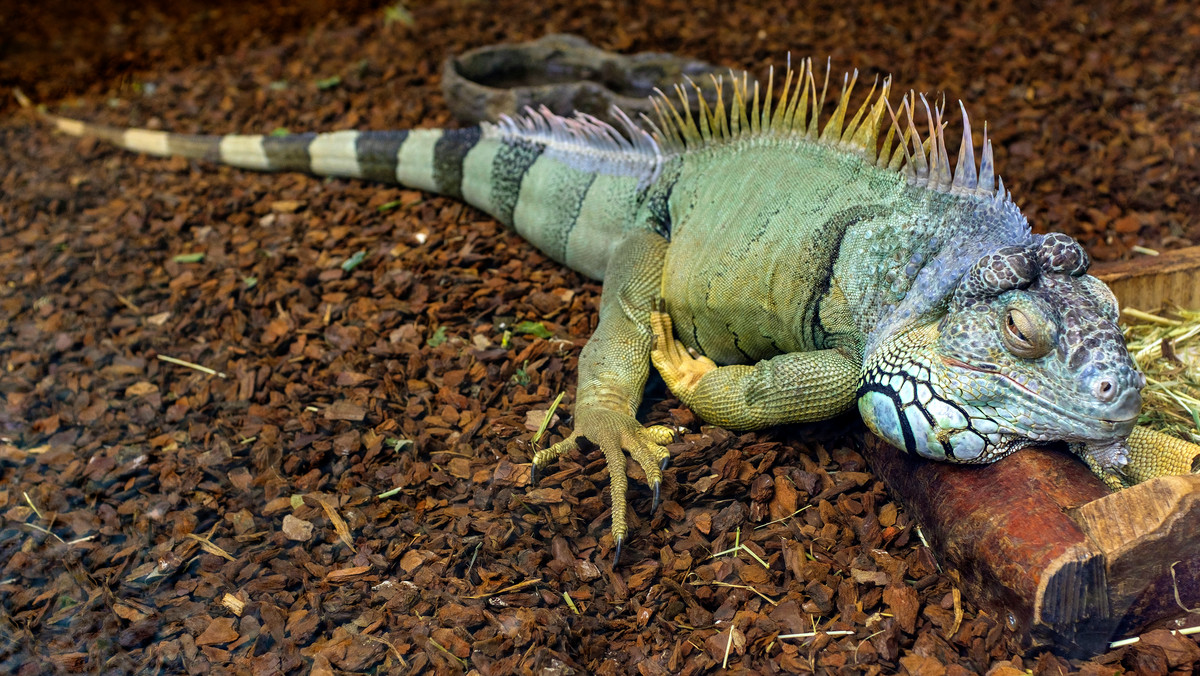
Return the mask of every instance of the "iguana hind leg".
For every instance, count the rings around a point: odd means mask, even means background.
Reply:
[[[640,464],[654,493],[656,507],[664,466],[669,453],[662,445],[673,438],[672,430],[663,426],[643,428],[635,418],[649,370],[650,354],[653,337],[649,322],[651,309],[660,292],[661,271],[668,244],[661,236],[649,231],[638,231],[628,234],[614,251],[605,274],[598,327],[580,354],[579,379],[575,408],[575,430],[568,438],[536,454],[531,461],[536,471],[562,454],[576,448],[581,437],[599,447],[605,456],[609,470],[612,502],[612,531],[617,557],[628,532],[626,517],[626,451]]]
[[[656,342],[650,358],[672,392],[706,422],[738,430],[759,429],[775,425],[829,418],[851,407],[855,403],[861,362],[840,350],[832,349],[784,354],[752,365],[718,366],[706,357],[692,357],[674,336],[670,317],[663,308],[659,308],[650,316]]]

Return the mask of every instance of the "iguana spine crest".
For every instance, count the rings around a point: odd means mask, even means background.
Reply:
[[[617,169],[622,173],[640,175],[642,188],[658,179],[663,157],[659,145],[649,133],[639,127],[620,109],[614,108],[613,115],[621,124],[624,134],[609,124],[585,113],[577,113],[572,117],[559,116],[542,105],[538,110],[527,108],[519,119],[503,115],[497,123],[482,123],[483,134],[504,141],[520,140],[533,142],[544,146],[544,152],[561,156],[574,167],[584,171],[595,171]]]
[[[904,172],[913,185],[944,193],[993,199],[999,202],[1011,201],[1011,196],[995,175],[994,155],[985,123],[980,164],[976,169],[972,129],[965,105],[959,100],[963,121],[962,138],[955,170],[951,168],[945,137],[944,104],[931,106],[925,95],[910,91],[901,101],[898,112],[890,105],[891,77],[876,82],[854,115],[846,122],[850,98],[858,79],[858,70],[846,74],[836,108],[822,127],[822,113],[829,82],[829,65],[819,94],[811,59],[801,59],[798,71],[788,63],[779,104],[773,105],[774,68],[769,73],[764,94],[756,81],[751,88],[747,74],[730,73],[729,79],[733,92],[731,105],[725,106],[725,77],[711,76],[716,103],[710,106],[700,85],[687,81],[697,94],[698,110],[694,116],[685,85],[676,85],[674,98],[658,89],[653,101],[657,120],[645,119],[658,143],[669,155],[686,153],[753,137],[799,138],[861,155],[876,166]],[[926,114],[927,136],[923,142],[914,114],[918,98]]]

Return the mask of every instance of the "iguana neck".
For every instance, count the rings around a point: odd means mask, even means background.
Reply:
[[[858,268],[858,288],[845,290],[859,327],[866,339],[865,354],[869,358],[885,341],[941,319],[960,280],[970,267],[983,256],[1006,246],[1029,243],[1031,236],[1026,219],[1011,201],[937,193],[910,185],[896,211],[884,218],[863,221],[849,228],[843,246],[843,261],[834,272],[835,279],[848,280]]]

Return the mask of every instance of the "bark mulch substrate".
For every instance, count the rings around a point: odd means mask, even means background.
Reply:
[[[0,670],[18,672],[433,673],[696,673],[717,671],[951,674],[1190,673],[1200,646],[1162,630],[1085,663],[1020,650],[1002,618],[971,608],[855,448],[855,419],[740,436],[704,425],[660,391],[650,397],[642,418],[683,425],[657,514],[640,484],[633,492],[634,533],[620,566],[612,568],[604,461],[597,452],[569,456],[529,486],[530,441],[558,393],[567,393],[542,445],[568,433],[578,353],[595,324],[599,285],[560,268],[482,214],[453,201],[355,181],[251,173],[184,161],[150,159],[59,136],[14,106],[4,90],[0,174],[0,473]],[[436,83],[440,57],[478,45],[570,30],[607,49],[670,51],[760,71],[786,54],[832,56],[835,70],[891,71],[900,85],[964,99],[995,140],[1003,176],[1039,230],[1062,229],[1081,238],[1099,259],[1126,256],[1133,245],[1168,248],[1199,242],[1200,9],[1186,3],[1101,3],[1094,7],[910,7],[887,3],[725,4],[656,0],[591,4],[435,1],[338,16],[317,2],[286,3],[323,18],[289,35],[255,30],[260,8],[238,23],[236,5],[192,16],[135,11],[119,14],[129,42],[114,73],[111,49],[74,44],[69,14],[43,4],[44,42],[7,55],[5,81],[35,93],[77,89],[53,109],[89,120],[197,132],[390,128],[450,123]],[[167,357],[215,369],[205,374]],[[71,68],[20,67],[66,61]]]

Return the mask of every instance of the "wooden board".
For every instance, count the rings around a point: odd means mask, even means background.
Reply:
[[[1143,256],[1132,260],[1109,263],[1098,263],[1092,266],[1091,273],[1107,283],[1117,297],[1121,307],[1130,307],[1145,311],[1155,311],[1169,302],[1184,308],[1200,308],[1200,246],[1185,248],[1152,256]]]

